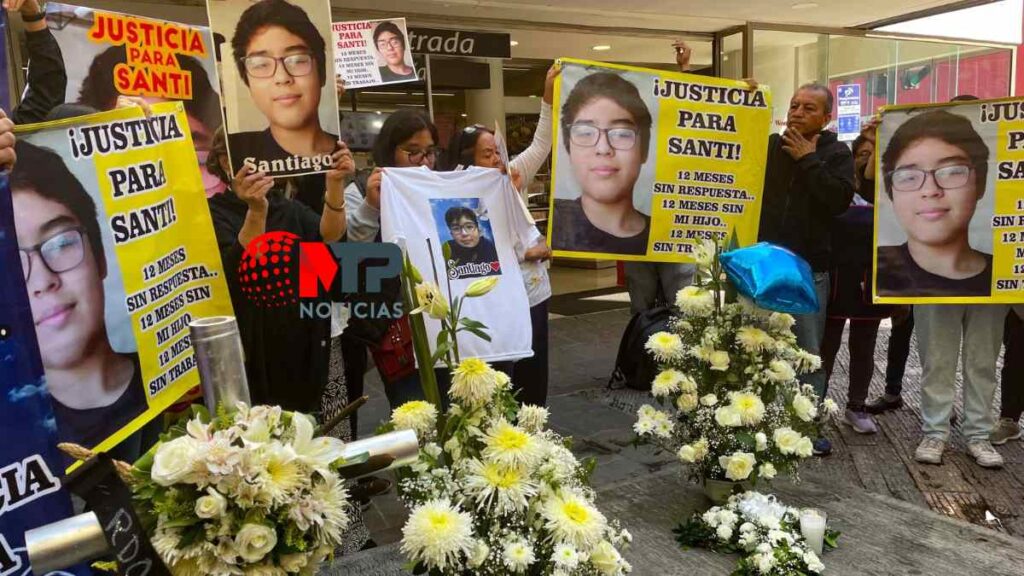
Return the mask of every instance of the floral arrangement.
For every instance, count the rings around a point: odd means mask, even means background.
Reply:
[[[401,549],[409,559],[412,573],[494,575],[525,574],[551,576],[621,575],[632,570],[620,553],[632,537],[596,508],[594,491],[587,485],[593,462],[580,463],[569,449],[569,442],[545,427],[549,412],[543,407],[516,404],[509,378],[477,358],[459,359],[457,334],[464,331],[488,340],[484,325],[461,316],[462,299],[483,296],[495,287],[496,278],[478,280],[469,285],[463,297],[446,300],[436,283],[426,283],[407,259],[404,271],[407,303],[413,311],[412,322],[417,359],[427,401],[413,401],[396,408],[383,430],[413,429],[422,442],[418,460],[399,482],[399,494],[411,512],[403,530]],[[452,371],[448,410],[442,414],[432,368],[441,359]],[[423,313],[442,323],[434,355],[424,344]]]
[[[238,405],[234,411],[222,409],[212,419],[203,408],[193,407],[194,416],[172,428],[161,441],[134,466],[132,487],[137,503],[136,508],[157,552],[175,576],[204,576],[208,574],[226,574],[268,576],[289,574],[312,574],[339,545],[350,521],[348,496],[337,470],[344,462],[342,441],[328,437],[315,437],[313,420],[309,416],[275,407]]]
[[[705,547],[718,552],[732,553],[738,552],[744,555],[732,576],[803,576],[822,573],[824,566],[817,554],[809,548],[801,533],[798,510],[779,503],[774,497],[755,492],[732,496],[726,505],[712,508],[702,514],[696,514],[674,531],[681,545]],[[839,533],[833,530],[825,529],[824,546],[835,548]]]
[[[799,461],[812,455],[812,438],[817,436],[818,399],[812,387],[798,383],[798,376],[819,369],[821,359],[799,348],[791,328],[796,320],[788,314],[763,310],[746,300],[735,301],[720,262],[720,247],[714,243],[705,243],[696,248],[697,272],[695,285],[682,289],[675,299],[680,314],[670,322],[670,331],[653,334],[645,346],[659,363],[660,372],[652,383],[652,394],[665,411],[646,404],[640,408],[634,427],[639,443],[652,444],[678,455],[679,459],[692,466],[694,476],[705,479],[755,482],[785,472],[794,472]],[[836,410],[833,402],[825,401],[824,410]]]
[[[456,367],[449,395],[451,404],[438,434],[438,412],[432,403],[417,400],[394,409],[389,428],[415,430],[423,442],[418,462],[411,466],[412,475],[400,482],[401,496],[412,512],[403,529],[402,549],[420,573],[494,575],[527,574],[568,576],[573,575],[619,575],[632,570],[619,551],[631,541],[630,535],[596,508],[594,491],[587,486],[592,465],[577,461],[565,439],[545,428],[548,412],[545,408],[529,405],[517,406],[508,377],[475,358],[467,358]]]

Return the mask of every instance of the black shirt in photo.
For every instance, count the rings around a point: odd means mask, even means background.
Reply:
[[[571,200],[555,200],[553,219],[552,248],[556,250],[632,255],[643,255],[647,254],[650,225],[650,217],[641,213],[645,223],[644,229],[639,234],[629,237],[619,237],[600,230],[589,221],[582,207],[581,199]]]
[[[991,295],[992,271],[992,256],[985,253],[986,265],[982,272],[972,277],[963,279],[951,279],[933,274],[921,268],[914,260],[909,251],[908,245],[905,243],[898,246],[878,246],[877,283],[879,296],[900,297],[982,297]]]
[[[274,138],[269,127],[265,130],[257,132],[245,132],[228,135],[230,153],[233,169],[235,173],[242,167],[246,158],[251,159],[257,164],[257,170],[262,170],[260,163],[265,162],[268,168],[264,171],[273,176],[282,176],[306,174],[318,172],[326,172],[330,167],[330,152],[319,156],[324,157],[319,167],[313,162],[311,157],[293,155],[282,148]],[[335,143],[338,139],[337,135],[329,134]]]
[[[148,405],[144,389],[138,355],[132,353],[133,376],[124,392],[110,405],[95,408],[79,409],[68,407],[55,398],[51,397],[51,403],[57,425],[58,435],[60,442],[70,442],[89,448],[93,448],[125,426],[148,409]],[[162,429],[162,424],[158,417],[108,451],[114,458],[133,463],[156,442]],[[65,464],[72,463],[69,457]]]
[[[418,79],[415,68],[412,69],[411,73],[403,75],[393,71],[387,66],[381,66],[379,69],[382,83],[394,83],[406,81],[417,81]]]
[[[499,260],[494,243],[485,237],[481,236],[477,245],[471,248],[463,247],[453,240],[446,241],[450,254],[448,261],[448,269],[449,277],[453,279],[493,276],[501,273]]]

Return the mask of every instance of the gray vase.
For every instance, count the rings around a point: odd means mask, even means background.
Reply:
[[[702,478],[702,486],[705,494],[712,503],[716,505],[722,505],[726,503],[731,495],[748,491],[753,488],[753,483],[749,481],[738,482],[729,480],[723,480]]]

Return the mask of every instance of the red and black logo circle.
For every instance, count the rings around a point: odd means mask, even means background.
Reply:
[[[252,240],[245,249],[238,270],[241,288],[250,301],[259,306],[267,308],[283,307],[297,303],[297,281],[298,259],[300,238],[291,232],[277,231],[263,234]]]

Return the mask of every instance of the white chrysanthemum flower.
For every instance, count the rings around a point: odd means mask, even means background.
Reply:
[[[413,562],[424,562],[430,567],[442,570],[446,568],[459,566],[462,556],[468,556],[474,548],[472,517],[452,506],[448,499],[438,499],[425,502],[413,509],[403,529],[402,550]]]
[[[813,372],[821,368],[821,358],[804,350],[799,350],[796,355],[795,361],[797,368],[800,372],[805,374]]]
[[[659,437],[666,438],[670,437],[674,427],[674,423],[670,414],[658,410],[646,405],[638,411],[638,420],[634,424],[633,429],[638,435],[642,436],[651,434]]]
[[[792,407],[797,417],[806,422],[810,422],[817,417],[817,409],[814,402],[809,398],[800,394],[794,396],[792,403]]]
[[[679,335],[666,332],[659,332],[654,334],[650,337],[645,345],[646,350],[653,354],[656,360],[663,362],[669,361],[677,359],[683,355],[685,349]]]
[[[830,398],[826,398],[822,404],[822,407],[825,413],[829,415],[832,415],[838,412],[839,408],[835,401]]]
[[[759,470],[759,477],[765,479],[770,480],[774,478],[777,473],[776,469],[772,463],[767,462],[760,465]]]
[[[516,540],[505,544],[502,556],[504,565],[514,572],[524,572],[536,559],[533,548],[527,540]]]
[[[452,399],[466,404],[471,407],[478,407],[489,401],[493,396],[498,387],[497,371],[485,362],[477,358],[467,358],[461,362],[452,375],[452,383],[448,394]]]
[[[653,396],[657,398],[666,397],[671,395],[681,390],[681,385],[687,377],[680,371],[673,369],[666,369],[658,374],[653,381],[651,391]]]
[[[770,553],[758,553],[751,557],[754,563],[762,574],[767,574],[772,571],[776,564],[774,554]]]
[[[549,412],[547,408],[525,404],[520,407],[517,420],[519,426],[531,433],[537,433],[542,431],[547,423],[549,416]]]
[[[714,310],[714,294],[708,290],[695,286],[691,285],[683,288],[677,292],[675,304],[682,312],[685,316],[703,316],[708,314]]]
[[[726,542],[732,538],[733,534],[733,529],[726,525],[720,525],[716,530],[717,537],[722,541]]]
[[[430,435],[434,432],[437,425],[437,409],[435,405],[426,401],[409,401],[392,411],[391,420],[397,430],[413,430],[422,438]]]
[[[333,546],[340,545],[344,531],[348,528],[351,520],[349,498],[343,482],[337,475],[332,475],[313,482],[309,494],[309,499],[317,504],[320,515],[319,528],[325,541]]]
[[[764,351],[770,349],[774,342],[773,338],[767,332],[755,327],[743,326],[737,332],[737,341],[744,350],[750,353],[759,353]]]
[[[788,427],[777,428],[773,433],[773,440],[776,446],[781,453],[791,455],[796,454],[801,440],[804,437],[799,433]]]
[[[182,556],[182,552],[180,548],[180,541],[181,537],[180,530],[172,528],[165,528],[158,526],[151,540],[152,545],[163,561],[169,566],[175,564]]]
[[[536,494],[537,488],[524,468],[507,467],[493,462],[483,462],[479,460],[471,460],[466,467],[467,474],[463,478],[466,493],[472,497],[479,506],[487,508],[493,507],[499,515],[524,510],[529,507],[529,499]]]
[[[719,464],[725,472],[726,478],[735,481],[742,481],[747,479],[753,471],[756,461],[754,454],[743,452],[736,452],[731,455],[724,455],[719,457]]]
[[[733,527],[739,519],[735,512],[727,508],[722,508],[718,513],[719,525],[726,525],[730,527]]]
[[[808,550],[803,555],[803,560],[809,571],[816,573],[820,573],[826,568],[814,551]]]
[[[580,562],[580,555],[576,549],[570,545],[566,544],[560,544],[555,547],[550,560],[558,567],[570,571],[576,569]]]
[[[558,484],[564,483],[576,475],[577,471],[578,462],[570,450],[563,445],[549,442],[547,442],[543,461],[537,470],[537,474]]]
[[[781,333],[790,333],[791,329],[795,324],[795,318],[788,313],[773,312],[768,319],[768,323],[771,330]]]
[[[508,467],[531,467],[541,455],[540,451],[542,447],[539,440],[521,428],[512,425],[502,419],[489,427],[483,438],[484,446],[482,454],[485,459]]]
[[[767,371],[768,378],[773,381],[783,383],[792,381],[796,377],[796,373],[790,364],[783,360],[774,360],[769,363],[769,368]]]
[[[291,501],[296,491],[303,487],[308,480],[307,472],[300,463],[293,449],[276,441],[261,445],[257,452],[263,464],[263,469],[259,476],[259,483],[264,494],[259,500],[279,504]]]
[[[602,538],[607,528],[607,519],[584,495],[566,489],[562,493],[548,500],[543,509],[542,513],[546,521],[546,526],[558,541],[571,544],[579,549],[588,549],[597,544]]]
[[[765,412],[765,405],[759,396],[753,393],[747,392],[741,392],[731,394],[731,406],[739,415],[744,425],[751,426],[760,423],[764,416]]]

